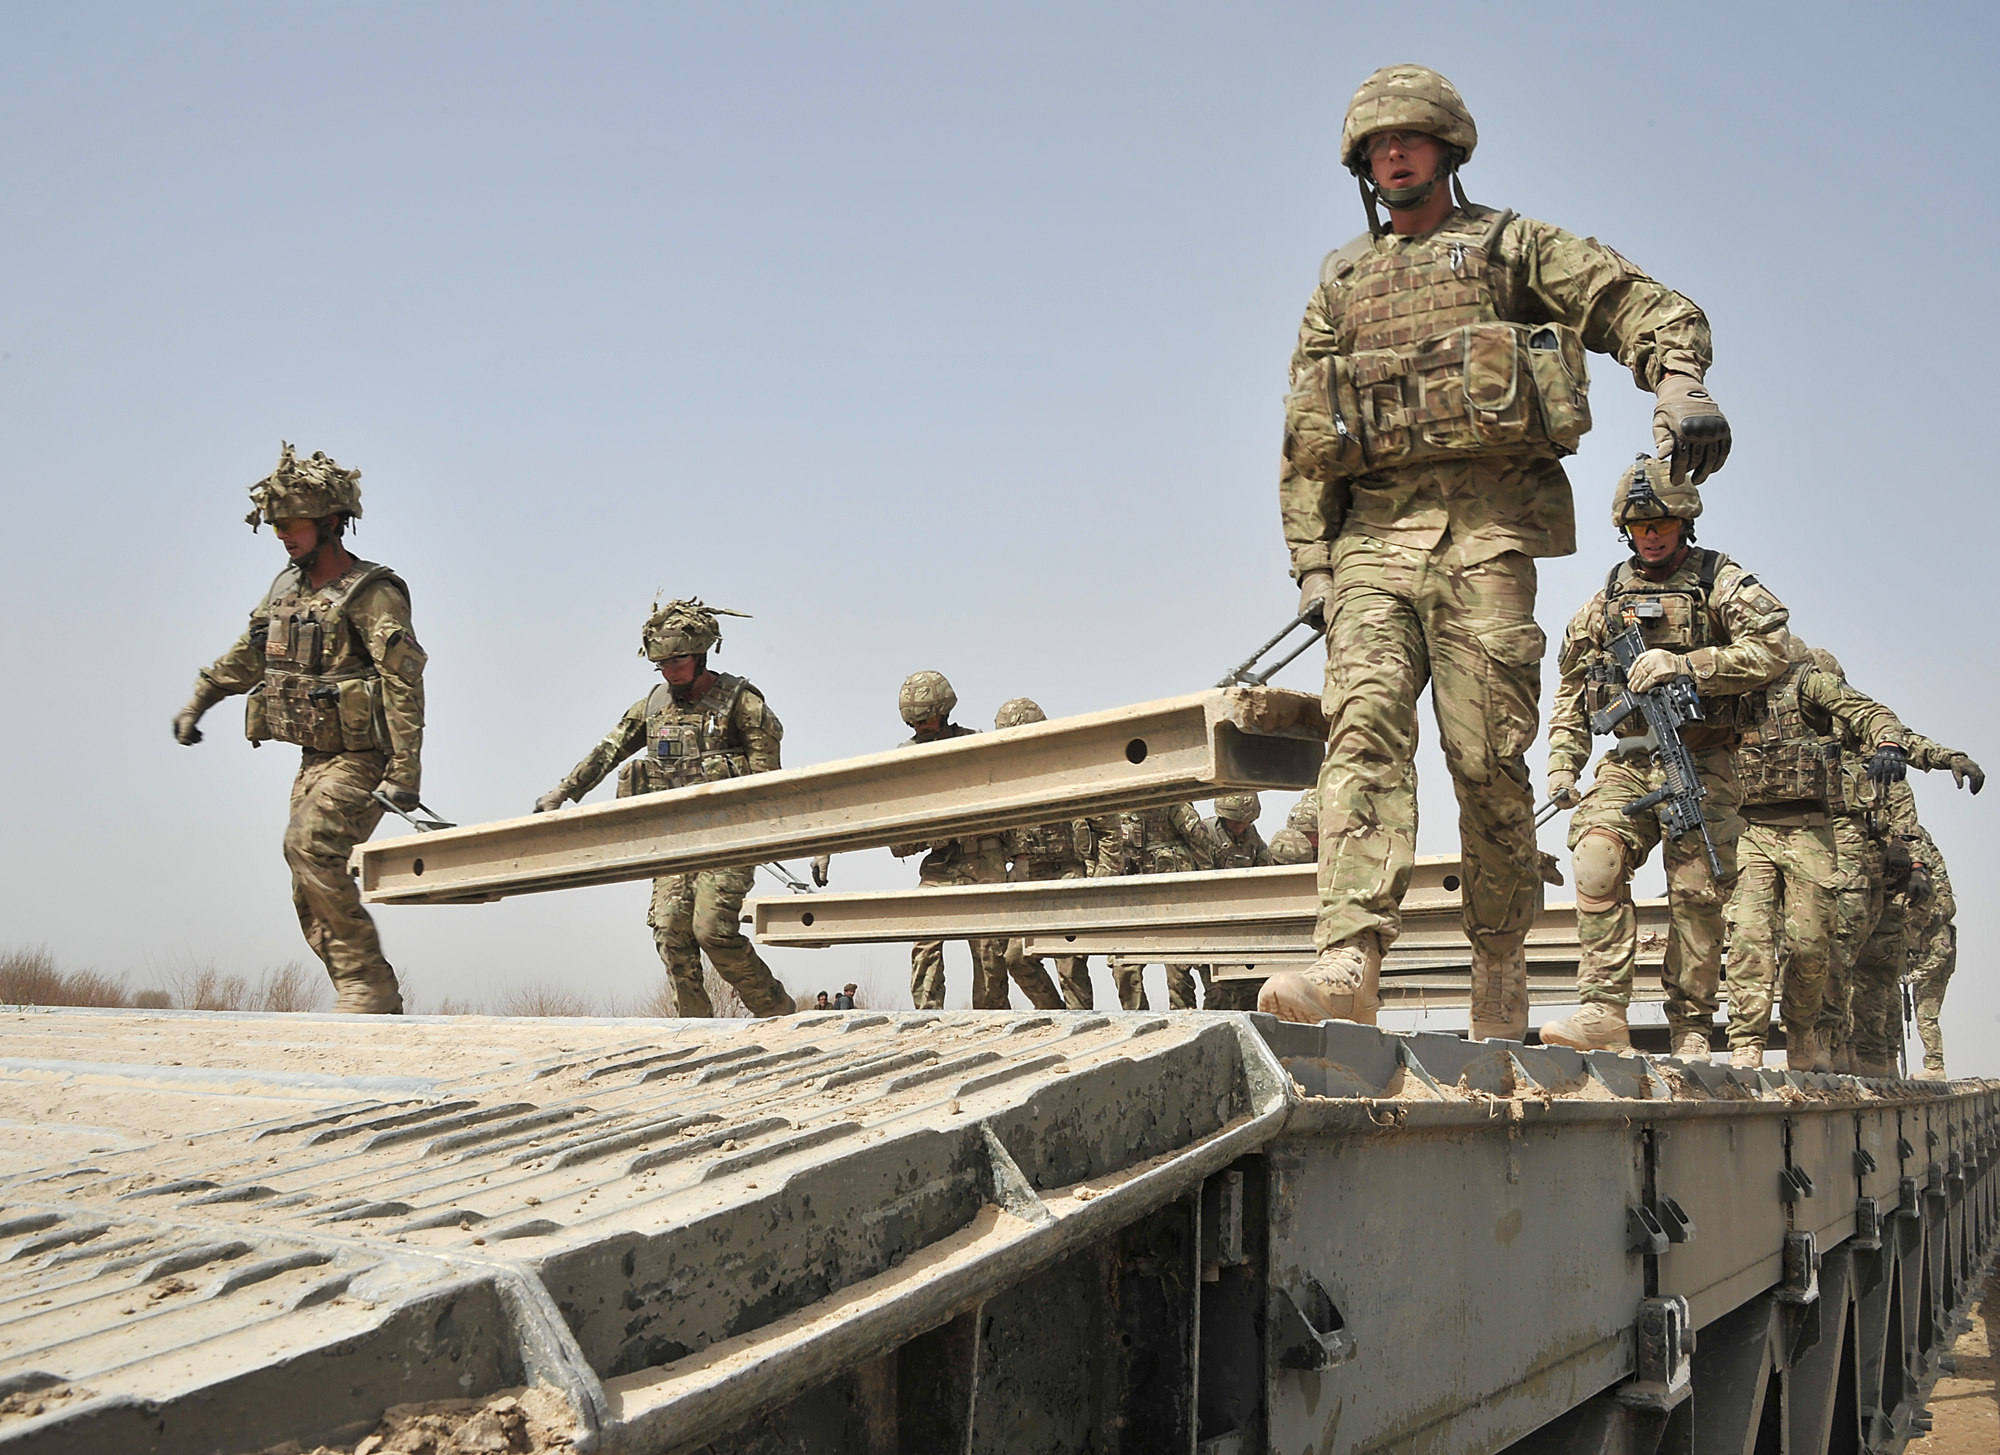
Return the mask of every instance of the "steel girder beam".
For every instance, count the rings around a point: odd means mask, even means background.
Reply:
[[[483,902],[513,895],[749,864],[801,854],[863,849],[1168,803],[1234,790],[1307,788],[1317,782],[1326,727],[1317,696],[1266,687],[1212,691],[829,763],[762,774],[539,815],[362,844],[351,860],[365,900],[386,903]]]

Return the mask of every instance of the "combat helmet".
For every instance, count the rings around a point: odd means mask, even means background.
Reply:
[[[1344,119],[1340,144],[1341,161],[1359,181],[1372,232],[1379,236],[1384,230],[1375,209],[1377,202],[1394,210],[1422,207],[1439,181],[1449,175],[1460,205],[1468,205],[1456,173],[1477,149],[1477,127],[1457,88],[1437,71],[1411,63],[1383,67],[1367,78],[1351,99]],[[1439,172],[1431,181],[1410,188],[1384,189],[1375,184],[1363,150],[1367,137],[1388,130],[1416,131],[1439,138],[1448,148]]]
[[[1807,650],[1814,663],[1820,670],[1833,676],[1844,682],[1846,678],[1844,668],[1838,659],[1829,651],[1823,648],[1812,647]]]
[[[1047,721],[1046,714],[1035,701],[1025,697],[1019,697],[1005,701],[996,712],[995,729],[1004,729],[1027,724]]]
[[[358,519],[362,514],[359,488],[360,470],[343,468],[319,450],[302,462],[296,459],[294,446],[281,440],[281,454],[275,471],[249,488],[253,508],[244,518],[254,531],[263,523],[291,519],[321,520],[334,514]]]
[[[1255,792],[1222,795],[1215,799],[1213,805],[1217,818],[1239,823],[1256,821],[1261,815],[1261,800]]]
[[[934,717],[947,717],[957,704],[957,695],[947,678],[939,671],[923,670],[911,674],[904,680],[899,691],[899,712],[906,724],[912,726]]]
[[[1674,518],[1690,523],[1701,515],[1703,507],[1699,489],[1691,479],[1674,484],[1667,462],[1642,453],[1620,477],[1614,491],[1611,514],[1614,526],[1622,532],[1635,520]],[[1684,539],[1693,540],[1689,530]]]
[[[675,657],[701,655],[719,647],[722,637],[718,619],[719,613],[749,619],[749,614],[705,605],[699,598],[677,599],[655,607],[642,628],[642,642],[639,654],[656,663]]]
[[[1320,833],[1320,796],[1318,788],[1306,790],[1295,804],[1288,817],[1287,827],[1311,834]]]

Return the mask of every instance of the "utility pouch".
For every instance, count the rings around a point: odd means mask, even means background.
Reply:
[[[1335,479],[1358,474],[1369,468],[1362,437],[1361,401],[1357,392],[1352,361],[1343,355],[1316,360],[1303,370],[1287,401],[1288,440],[1295,466],[1312,478]]]
[[[245,737],[255,745],[271,738],[266,709],[265,695],[266,683],[259,682],[249,690],[245,700]]]
[[[381,715],[376,680],[369,678],[354,678],[341,681],[335,687],[339,725],[344,747],[351,752],[388,748],[385,725],[377,723]]]
[[[1592,423],[1587,398],[1589,384],[1587,354],[1579,333],[1566,325],[1551,322],[1532,329],[1526,339],[1527,360],[1546,435],[1564,454],[1573,453]]]

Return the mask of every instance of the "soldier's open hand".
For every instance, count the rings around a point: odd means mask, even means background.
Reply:
[[[1947,765],[1957,787],[1965,788],[1969,780],[1971,794],[1977,795],[1983,787],[1985,776],[1977,763],[1967,755],[1960,753],[1952,756]]]
[[[1658,457],[1670,461],[1671,480],[1677,484],[1690,477],[1697,485],[1721,468],[1729,455],[1732,439],[1729,422],[1702,383],[1684,374],[1666,373],[1656,388],[1656,406],[1653,423]]]
[[[176,714],[173,720],[173,730],[175,739],[181,746],[192,746],[203,740],[203,734],[197,725],[201,716],[199,709],[189,705]]]

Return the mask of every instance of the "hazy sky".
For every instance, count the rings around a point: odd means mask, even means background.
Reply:
[[[1736,453],[1710,487],[1701,538],[1747,562],[1793,609],[1795,626],[1916,727],[2000,766],[1992,685],[1995,371],[1993,10],[1982,6],[1566,6],[538,6],[480,5],[11,5],[0,16],[0,473],[8,530],[0,947],[38,943],[142,985],[191,960],[246,974],[302,955],[279,851],[294,750],[243,743],[237,703],[215,709],[197,750],[174,745],[168,720],[282,564],[279,546],[239,522],[282,437],[365,471],[360,552],[405,574],[430,660],[426,800],[467,823],[526,811],[648,686],[636,631],[658,588],[745,610],[715,665],[753,677],[785,720],[790,763],[870,752],[902,737],[894,689],[916,667],[946,670],[973,726],[1020,693],[1059,716],[1204,687],[1292,609],[1273,488],[1286,358],[1321,256],[1364,226],[1334,146],[1346,97],[1379,64],[1420,59],[1456,81],[1482,129],[1470,194],[1605,240],[1708,310]],[[659,977],[638,885],[378,915],[391,956],[429,1001],[552,979],[630,1002]],[[1918,799],[1955,872],[1965,955],[1946,1020],[1957,1071],[2000,1072],[2000,993],[1988,971],[2000,792],[1976,802],[1933,774]],[[1554,634],[1620,554],[1605,517],[1612,479],[1648,436],[1648,399],[1597,358],[1594,431],[1573,463],[1583,550],[1543,565],[1540,620]],[[870,971],[906,985],[903,949],[772,957],[799,991]],[[1423,851],[1456,848],[1449,781],[1425,744]],[[842,887],[909,884],[914,872],[879,853],[836,861]]]

